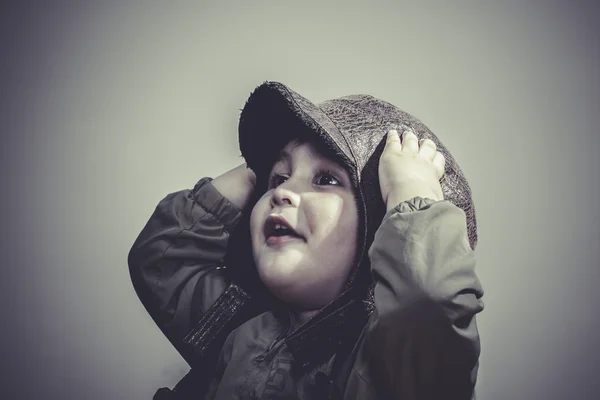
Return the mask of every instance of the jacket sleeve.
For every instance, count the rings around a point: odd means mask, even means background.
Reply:
[[[235,228],[241,216],[241,212],[215,189],[211,182],[212,178],[202,178],[192,190],[185,190],[169,194],[158,205],[133,245],[128,256],[129,271],[135,291],[146,309],[161,330],[189,364],[192,355],[187,353],[183,346],[183,338],[224,291],[228,283],[222,265],[231,231]]]
[[[480,347],[475,315],[483,310],[483,291],[475,272],[475,257],[468,240],[465,213],[459,208],[446,200],[436,201],[417,197],[401,204],[386,214],[369,251],[375,284],[374,297],[376,308],[368,325],[366,341],[368,374],[380,397],[408,400],[439,399],[473,399],[476,382]]]

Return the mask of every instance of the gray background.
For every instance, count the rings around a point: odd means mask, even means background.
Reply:
[[[57,1],[1,6],[2,81],[1,126],[2,250],[1,309],[2,399],[150,399],[157,387],[174,384],[188,368],[144,311],[131,286],[126,263],[127,251],[159,200],[168,193],[193,186],[201,176],[214,176],[238,164],[237,119],[249,92],[265,80],[280,80],[315,102],[347,94],[368,93],[394,103],[424,121],[452,151],[472,184],[479,222],[478,273],[485,289],[486,310],[478,317],[483,349],[477,390],[480,399],[600,399],[598,325],[600,244],[598,131],[600,108],[598,12],[592,2],[395,2],[213,2]]]

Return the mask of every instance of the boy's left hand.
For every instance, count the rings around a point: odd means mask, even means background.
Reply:
[[[379,163],[379,179],[382,196],[388,211],[402,202],[418,196],[435,200],[443,200],[443,195],[440,180],[444,173],[445,163],[444,156],[438,151],[434,142],[429,139],[418,140],[417,136],[412,131],[405,131],[402,136],[402,140],[396,130],[392,130],[388,132],[386,144]]]

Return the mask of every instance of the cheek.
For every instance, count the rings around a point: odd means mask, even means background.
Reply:
[[[311,207],[307,207],[306,212],[306,217],[311,230],[316,236],[325,239],[335,237],[337,232],[341,229],[344,229],[344,222],[342,216],[344,213],[344,203],[342,199],[336,196],[326,196],[328,197],[316,198],[311,202]]]
[[[265,195],[255,204],[251,212],[250,219],[250,231],[251,237],[252,243],[258,235],[262,229],[263,221],[263,217],[267,204]]]
[[[319,216],[317,223],[320,228],[319,236],[324,244],[329,248],[343,249],[344,254],[355,253],[358,239],[358,212],[353,199],[346,199],[342,198],[328,203],[329,207],[323,208]]]

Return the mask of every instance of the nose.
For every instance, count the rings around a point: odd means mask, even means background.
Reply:
[[[288,205],[296,207],[299,205],[300,199],[300,195],[286,184],[286,183],[282,184],[275,188],[272,194],[271,199],[271,207],[279,206],[283,206]]]

